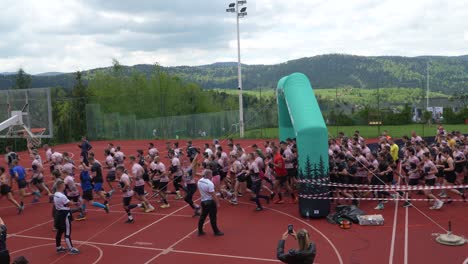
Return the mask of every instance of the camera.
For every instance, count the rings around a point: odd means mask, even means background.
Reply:
[[[288,234],[292,234],[293,232],[293,226],[294,225],[290,224],[288,226]]]

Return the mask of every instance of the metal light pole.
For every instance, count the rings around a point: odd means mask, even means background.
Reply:
[[[247,7],[239,8],[248,2],[244,0],[240,0],[235,3],[230,3],[226,12],[236,13],[237,31],[237,36],[238,58],[238,79],[239,101],[239,125],[240,137],[243,138],[244,136],[244,127],[243,106],[243,99],[242,94],[243,90],[242,85],[241,64],[240,49],[240,42],[239,23],[239,19],[247,15]]]

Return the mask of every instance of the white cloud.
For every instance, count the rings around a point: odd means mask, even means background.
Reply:
[[[138,1],[116,0],[111,2],[94,0],[62,0],[22,1],[4,0],[0,12],[0,71],[14,71],[23,66],[27,72],[36,73],[50,71],[71,71],[111,65],[111,58],[117,58],[123,64],[153,63],[157,61],[163,65],[195,65],[237,60],[237,48],[235,16],[224,11],[229,1],[209,0],[201,3],[181,0],[165,1],[143,0]],[[407,56],[430,55],[458,55],[467,54],[468,29],[468,4],[462,0],[447,1],[439,0],[355,0],[351,1],[333,0],[291,0],[287,1],[251,0],[248,4],[248,16],[240,21],[242,62],[252,64],[271,64],[307,56],[329,53],[347,53],[361,55],[400,55]]]

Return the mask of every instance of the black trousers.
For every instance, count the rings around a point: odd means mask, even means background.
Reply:
[[[85,165],[88,166],[89,166],[88,156],[88,152],[86,151],[81,151],[81,152],[80,156],[83,157],[83,163],[87,164]]]
[[[193,210],[195,207],[193,201],[193,196],[195,193],[197,189],[197,188],[196,184],[187,184],[186,191],[186,195],[184,199],[190,206]]]
[[[10,263],[10,258],[9,251],[5,249],[6,250],[0,251],[0,263]]]
[[[71,239],[71,222],[72,218],[70,210],[57,210],[55,216],[55,226],[57,230],[56,233],[56,245],[58,248],[61,244],[61,238],[64,233],[65,235],[65,241],[67,245],[67,246],[70,250],[73,246]]]
[[[203,226],[207,216],[209,215],[210,219],[210,223],[214,232],[216,233],[220,231],[217,226],[217,208],[216,203],[212,200],[207,200],[209,201],[204,201],[201,203],[202,211],[198,224],[198,231],[199,233],[203,232]]]

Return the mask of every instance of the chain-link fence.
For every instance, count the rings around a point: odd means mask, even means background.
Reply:
[[[127,115],[123,115],[119,113],[104,113],[99,104],[86,104],[87,136],[92,139],[142,139],[165,138],[186,138],[234,136],[238,132],[239,114],[237,110],[195,114],[174,116],[139,119],[133,114]],[[277,126],[277,109],[267,105],[259,105],[261,106],[244,109],[244,120],[246,130],[265,128]]]

